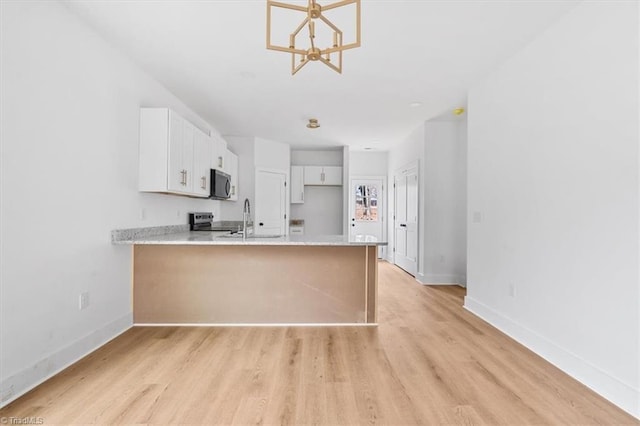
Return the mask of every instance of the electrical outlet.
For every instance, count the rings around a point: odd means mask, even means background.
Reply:
[[[514,283],[510,283],[509,286],[509,296],[511,297],[515,297],[516,295],[516,287]]]
[[[89,292],[81,292],[79,296],[79,310],[83,310],[87,308],[89,306],[90,300],[89,296]]]

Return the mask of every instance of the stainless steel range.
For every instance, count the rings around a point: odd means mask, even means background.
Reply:
[[[214,216],[212,212],[196,212],[192,213],[189,213],[189,222],[191,231],[213,231],[213,220]]]

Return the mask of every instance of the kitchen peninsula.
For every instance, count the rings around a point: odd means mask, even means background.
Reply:
[[[133,245],[133,301],[134,323],[141,325],[164,324],[377,324],[377,246],[387,244],[368,236],[313,236],[249,237],[245,240],[218,232],[174,232],[157,235],[147,235],[143,232],[114,231],[112,238],[114,244]]]

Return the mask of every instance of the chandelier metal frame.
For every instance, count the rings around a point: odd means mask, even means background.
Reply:
[[[307,6],[296,5],[272,0],[267,0],[267,12],[266,45],[267,49],[285,52],[292,54],[291,70],[293,76],[308,63],[312,61],[320,61],[338,73],[342,73],[342,51],[360,47],[361,41],[361,11],[360,0],[344,0],[322,6],[314,0],[309,0]],[[281,8],[301,12],[306,15],[298,27],[289,35],[289,46],[274,45],[271,41],[271,20],[273,8]],[[356,41],[348,44],[343,44],[343,32],[322,14],[323,12],[352,4],[356,5]],[[325,48],[318,47],[315,42],[315,28],[317,19],[321,21],[333,31],[333,44]],[[306,48],[296,47],[296,41],[301,32],[307,26],[310,47]],[[332,61],[331,54],[337,54],[337,64]],[[297,55],[300,61],[295,60]]]

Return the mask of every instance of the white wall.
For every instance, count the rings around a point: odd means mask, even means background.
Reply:
[[[120,228],[187,223],[187,212],[191,210],[219,211],[219,202],[156,194],[142,194],[137,191],[139,107],[144,106],[170,107],[202,128],[210,127],[159,84],[127,60],[57,2],[1,2],[1,165],[0,346],[0,395],[3,405],[40,381],[132,325],[131,304],[131,248],[110,245],[110,230]],[[86,310],[78,311],[79,292],[90,291],[90,305]],[[140,219],[143,208],[146,220]]]
[[[424,168],[425,220],[423,224],[424,251],[421,256],[424,262],[424,275],[417,277],[421,282],[432,284],[449,284],[454,283],[464,285],[466,281],[466,164],[467,160],[466,123],[463,119],[456,121],[429,121],[425,123],[425,145]]]
[[[388,152],[372,151],[349,151],[350,175],[353,176],[386,176],[388,172]]]
[[[290,172],[291,159],[290,146],[287,144],[257,137],[255,139],[255,156],[254,161],[255,167],[260,167],[286,171],[288,175]]]
[[[342,149],[338,150],[307,150],[291,149],[291,165],[298,165],[321,166],[343,166],[343,153]]]
[[[343,214],[342,210],[343,186],[305,186],[305,202],[302,204],[291,204],[291,219],[305,219],[305,235],[338,235],[342,234],[343,223]]]
[[[343,233],[343,186],[304,186],[305,202],[301,204],[291,204],[291,219],[305,219],[305,235],[339,235]],[[291,164],[303,166],[344,166],[343,149],[338,150],[291,150]]]
[[[465,306],[633,415],[640,416],[640,339],[638,249],[639,190],[638,67],[638,2],[584,2],[556,23],[469,93],[468,206],[469,210],[468,291]],[[511,285],[516,293],[510,296]]]

